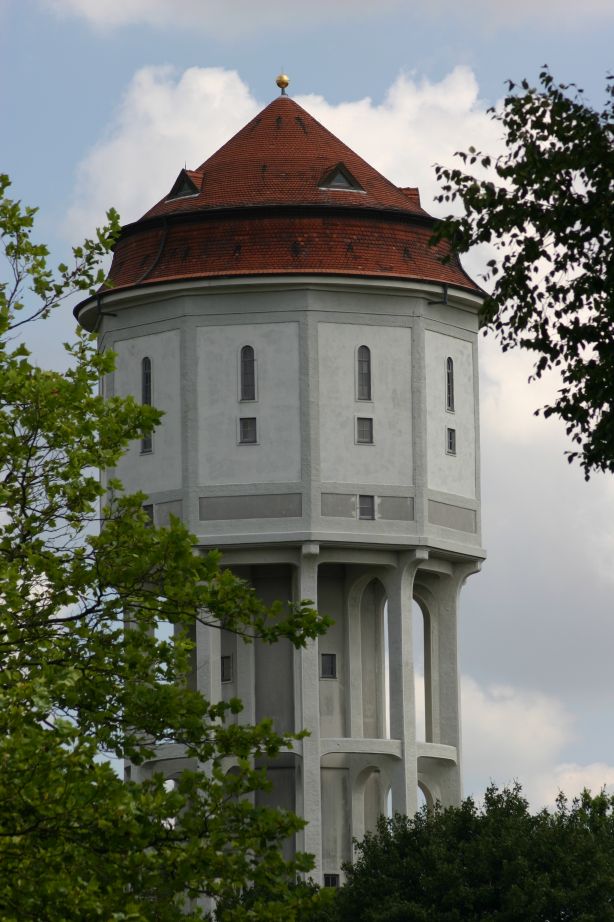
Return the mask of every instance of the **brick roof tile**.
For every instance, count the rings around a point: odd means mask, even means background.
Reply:
[[[421,206],[417,188],[398,188],[332,134],[289,97],[283,95],[272,102],[196,170],[184,170],[199,192],[158,201],[140,220],[124,228],[115,249],[109,278],[115,289],[188,279],[287,274],[316,274],[400,278],[444,283],[480,292],[446,244],[429,246],[433,220]],[[322,188],[321,183],[341,164],[363,190]]]

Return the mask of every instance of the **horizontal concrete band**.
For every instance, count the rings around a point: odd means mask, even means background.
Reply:
[[[201,521],[302,517],[302,497],[300,493],[199,497],[199,517]],[[477,532],[477,519],[475,510],[433,500],[428,500],[428,521],[433,524],[472,534]],[[376,501],[376,518],[394,521],[414,521],[414,497],[390,496],[377,496]],[[321,513],[323,517],[356,518],[358,497],[352,493],[321,493]],[[181,501],[156,504],[156,521],[158,525],[167,525],[171,514],[182,517]]]
[[[201,521],[246,519],[259,518],[277,518],[298,517],[302,516],[302,497],[300,493],[284,493],[278,494],[244,495],[204,497],[199,497],[199,517]],[[376,500],[376,518],[397,521],[412,521],[414,517],[414,497],[378,496]],[[323,493],[321,499],[323,517],[357,518],[357,494]]]
[[[432,500],[428,500],[428,519],[431,524],[438,525],[453,529],[470,533],[476,533],[477,529],[477,518],[474,510]]]
[[[155,504],[155,522],[158,527],[167,527],[170,523],[170,517],[173,516],[181,520],[183,515],[183,505],[182,500],[174,500]]]
[[[414,517],[414,497],[390,496],[376,496],[376,518],[400,521],[412,521]],[[327,517],[357,518],[357,495],[342,493],[321,493],[321,515]]]
[[[246,495],[203,497],[199,497],[199,517],[201,521],[242,519],[300,517],[302,513],[302,495],[298,493]]]

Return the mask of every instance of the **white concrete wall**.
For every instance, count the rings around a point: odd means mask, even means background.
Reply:
[[[298,323],[294,322],[200,326],[197,333],[198,362],[199,482],[206,485],[278,482],[294,482],[300,479],[300,436],[298,348]],[[254,346],[257,366],[257,399],[253,401],[239,401],[239,365],[240,349],[246,345]],[[257,417],[258,444],[238,445],[238,421],[240,417]]]
[[[472,344],[466,340],[428,330],[425,337],[428,471],[428,485],[430,489],[472,498],[476,497],[476,449],[475,404]],[[454,361],[455,407],[454,412],[446,411],[446,360],[449,355]],[[456,429],[456,455],[446,454],[446,431],[448,427]]]
[[[141,362],[144,357],[150,357],[152,364],[152,404],[165,414],[160,425],[153,434],[153,452],[141,455],[141,440],[133,442],[117,467],[117,474],[127,492],[143,491],[147,493],[180,489],[182,476],[181,426],[180,349],[180,335],[178,329],[124,340],[116,340],[112,347],[117,354],[114,389],[117,396],[133,395],[138,402],[141,398]]]
[[[411,356],[411,333],[409,328],[321,322],[318,327],[319,357],[319,391],[321,478],[323,482],[374,483],[396,485],[411,484],[413,480],[412,459],[410,360]],[[362,344],[371,349],[372,377],[372,402],[356,400],[356,351]],[[355,445],[355,420],[357,416],[374,417],[374,445]]]

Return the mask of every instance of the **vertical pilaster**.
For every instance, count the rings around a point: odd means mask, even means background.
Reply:
[[[297,811],[308,822],[299,839],[299,848],[312,854],[315,860],[314,877],[319,882],[322,871],[322,827],[321,804],[320,754],[319,685],[318,641],[314,640],[295,652],[295,703],[297,718],[296,730],[307,729],[311,735],[302,740],[302,755],[297,780]],[[296,600],[309,599],[317,606],[318,545],[307,544],[303,546],[296,581]]]
[[[221,679],[221,630],[217,627],[196,621],[195,630],[195,652],[196,688],[206,700],[212,703],[216,703],[222,700]],[[215,906],[212,898],[202,896],[191,902],[191,908],[198,907],[205,912],[211,912]],[[199,763],[199,770],[210,772],[210,763]]]
[[[243,704],[243,709],[238,716],[238,723],[243,724],[254,724],[256,720],[255,679],[255,643],[246,644],[238,636],[237,641],[237,696]]]
[[[421,549],[400,555],[397,569],[385,579],[388,599],[389,675],[390,697],[390,737],[401,741],[401,760],[394,766],[391,779],[393,812],[412,814],[417,810],[417,756],[415,734],[415,697],[412,640],[412,591],[415,572],[421,560],[427,559],[428,551]]]
[[[202,529],[199,517],[198,486],[200,482],[198,443],[199,424],[198,351],[198,328],[193,318],[186,318],[182,324],[180,345],[181,353],[181,375],[180,379],[181,397],[182,433],[181,437],[182,471],[183,521],[192,532],[200,534]]]
[[[438,742],[455,747],[457,751],[457,764],[440,775],[441,802],[446,805],[459,803],[462,798],[461,748],[460,679],[458,653],[458,607],[460,591],[467,577],[480,566],[475,563],[455,566],[452,574],[432,581],[431,586],[436,610],[437,630],[436,647],[433,652],[436,656],[438,729]]]
[[[347,567],[345,594],[346,604],[346,656],[348,680],[347,686],[348,690],[346,705],[347,709],[346,718],[350,738],[356,739],[364,737],[362,695],[362,656],[361,613],[360,604],[362,593],[367,582],[364,576],[357,577],[355,569]]]
[[[412,410],[413,480],[415,486],[414,517],[419,534],[424,534],[427,524],[428,456],[427,444],[426,380],[425,338],[424,319],[421,313],[414,317],[412,331],[412,366],[411,370]],[[422,306],[423,301],[413,302]]]
[[[222,700],[221,685],[221,632],[217,627],[196,621],[196,687],[206,700],[212,703],[216,703]]]
[[[438,686],[436,665],[438,660],[438,641],[437,622],[431,615],[429,609],[423,608],[422,612],[424,627],[424,682],[425,704],[425,742],[439,742],[439,702],[437,694],[434,694],[434,687]]]

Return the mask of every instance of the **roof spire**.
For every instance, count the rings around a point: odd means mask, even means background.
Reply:
[[[281,91],[281,96],[286,95],[286,89],[290,82],[289,78],[286,74],[282,72],[277,77],[275,82]]]

